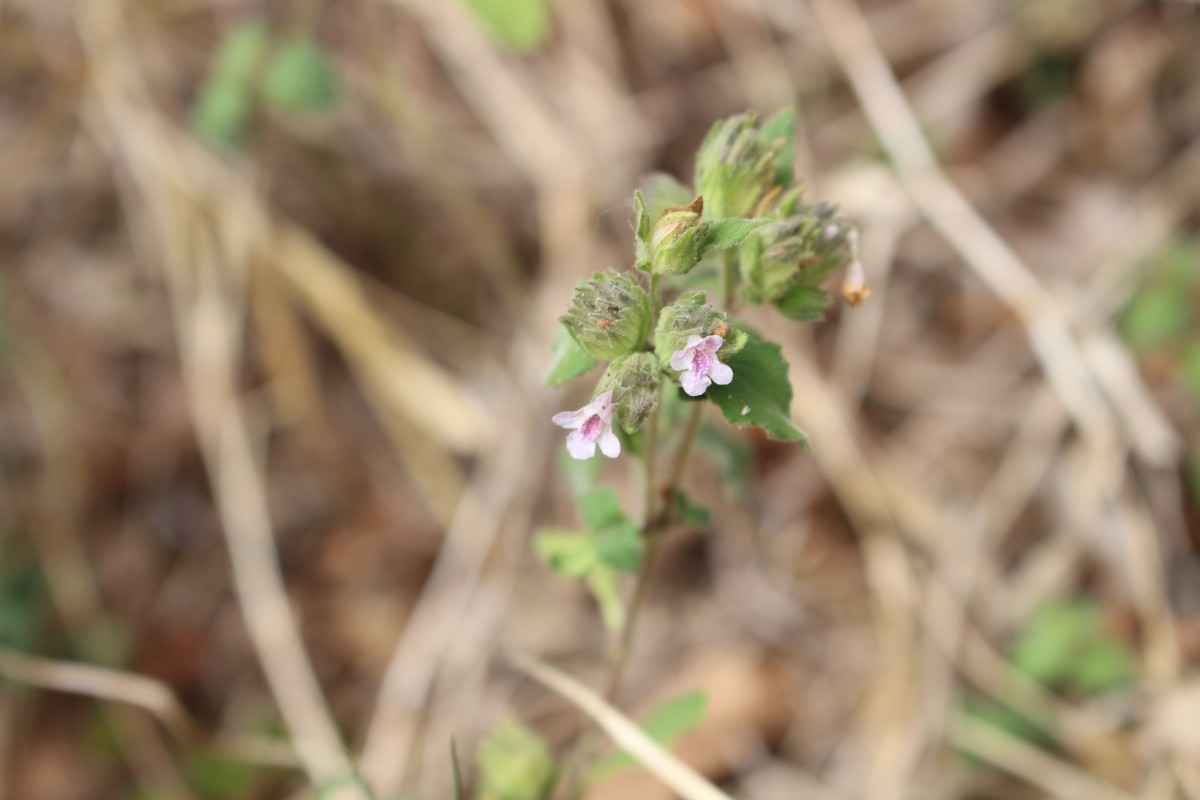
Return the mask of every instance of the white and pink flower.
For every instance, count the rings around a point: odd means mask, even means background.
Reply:
[[[724,342],[723,336],[717,335],[703,337],[691,335],[684,349],[673,352],[670,359],[670,368],[681,371],[680,380],[684,390],[688,395],[693,397],[702,395],[711,384],[726,385],[733,380],[733,371],[729,366],[720,362],[717,357],[717,352]]]
[[[615,459],[620,453],[620,441],[612,430],[613,410],[612,392],[608,391],[599,395],[590,403],[579,410],[563,412],[552,416],[552,423],[572,431],[567,437],[566,444],[569,454],[576,459],[588,459],[595,455],[597,444],[604,455]]]

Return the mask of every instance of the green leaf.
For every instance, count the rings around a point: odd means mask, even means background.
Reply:
[[[595,550],[600,560],[619,571],[633,574],[638,572],[642,564],[643,550],[643,543],[639,527],[631,521],[625,520],[599,535],[596,540]]]
[[[1191,343],[1184,355],[1181,367],[1181,377],[1185,386],[1196,400],[1200,400],[1200,339]]]
[[[1135,296],[1122,317],[1120,327],[1125,338],[1134,348],[1143,350],[1169,343],[1185,332],[1192,321],[1190,294],[1168,285],[1146,287]]]
[[[339,88],[335,71],[327,56],[317,43],[310,40],[294,40],[283,44],[268,66],[263,79],[262,88],[263,98],[268,104],[286,110],[305,111],[325,109],[335,104],[339,96]]]
[[[740,427],[750,425],[762,427],[772,439],[798,442],[808,448],[808,437],[792,420],[789,411],[793,392],[788,381],[787,365],[782,357],[780,346],[763,341],[756,332],[749,331],[749,341],[740,352],[729,358],[728,364],[733,371],[733,381],[725,386],[711,385],[705,395],[720,408],[727,421]]]
[[[625,623],[625,611],[619,590],[616,571],[612,568],[603,563],[597,563],[588,574],[586,582],[599,606],[602,618],[607,629],[613,633],[621,631]]]
[[[775,186],[786,187],[794,183],[795,135],[796,113],[794,107],[787,107],[762,124],[759,136],[766,141],[782,141],[783,143],[776,156],[776,167]]]
[[[472,10],[484,31],[497,43],[509,49],[520,52],[528,52],[540,46],[549,35],[551,18],[548,0],[465,0],[467,7]]]
[[[580,533],[555,529],[547,529],[538,533],[535,538],[535,551],[542,562],[552,570],[570,578],[579,579],[586,577],[599,560],[594,537]]]
[[[236,26],[224,38],[210,66],[208,74],[193,103],[190,114],[192,128],[202,138],[212,144],[225,149],[236,147],[242,139],[252,111],[252,82],[259,62],[265,55],[269,39],[267,26],[262,21],[253,21]]]
[[[744,439],[735,435],[726,426],[718,426],[705,423],[700,426],[695,443],[698,450],[706,454],[716,465],[722,477],[722,482],[735,498],[746,493],[753,462],[754,450]]]
[[[707,525],[711,520],[711,512],[705,507],[692,503],[685,492],[676,488],[674,495],[674,512],[677,518],[689,522],[699,525]]]
[[[709,224],[704,249],[724,249],[737,245],[756,229],[768,221],[757,217],[753,219],[737,218],[712,220]]]
[[[642,204],[646,211],[645,234],[648,238],[651,222],[659,217],[668,208],[685,207],[692,203],[696,195],[694,191],[669,174],[661,172],[655,172],[642,177],[640,184],[640,193],[643,197]]]
[[[480,796],[498,800],[543,800],[549,795],[557,777],[553,756],[544,741],[529,728],[516,721],[510,721],[500,725],[483,740],[476,754],[476,764],[480,777]]]
[[[543,379],[544,384],[548,386],[558,386],[593,369],[599,363],[582,350],[566,328],[560,324],[551,346],[551,362]]]
[[[962,704],[963,711],[966,715],[1012,736],[1034,745],[1047,746],[1053,743],[1054,738],[1048,729],[1034,720],[1030,719],[1008,706],[993,700],[981,698],[970,698]]]
[[[703,692],[695,691],[667,701],[656,707],[648,714],[641,727],[650,738],[661,745],[668,745],[684,735],[698,728],[703,722],[707,709],[707,697]],[[636,761],[625,752],[619,752],[598,762],[587,771],[586,782],[593,784],[620,771],[637,765]]]
[[[612,489],[606,487],[587,492],[580,496],[578,501],[580,512],[587,526],[591,531],[600,532],[611,526],[626,522],[627,518],[621,509],[618,498]]]
[[[1076,666],[1076,660],[1087,645],[1088,640],[1094,637],[1100,625],[1099,613],[1092,604],[1080,602],[1063,602],[1048,605],[1039,610],[1027,623],[1013,643],[1010,658],[1014,666],[1025,675],[1045,685],[1060,685],[1069,678]]]
[[[1070,682],[1070,688],[1081,695],[1090,695],[1097,694],[1127,685],[1131,682],[1134,676],[1134,664],[1133,655],[1127,643],[1114,639],[1107,639],[1094,644],[1084,658],[1078,663]]]
[[[798,284],[790,289],[774,303],[781,313],[793,320],[801,322],[821,321],[824,317],[824,313],[831,303],[829,295],[823,290],[814,286],[809,286]]]

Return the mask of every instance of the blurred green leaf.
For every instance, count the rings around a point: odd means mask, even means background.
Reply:
[[[187,780],[187,785],[195,791],[197,795],[205,800],[226,800],[249,795],[261,776],[261,768],[225,758],[216,758],[200,754],[186,758],[183,764],[183,773]]]
[[[1109,638],[1095,643],[1080,662],[1070,679],[1070,688],[1082,695],[1096,694],[1127,685],[1134,679],[1134,664],[1133,655],[1128,645],[1120,641]]]
[[[752,219],[734,218],[732,219],[718,219],[710,222],[705,243],[705,249],[723,249],[732,247],[738,244],[757,228],[764,224],[768,220],[756,218]]]
[[[1049,604],[1038,611],[1023,628],[1011,648],[1010,659],[1016,669],[1031,678],[1049,687],[1079,694],[1092,694],[1126,684],[1133,678],[1134,659],[1129,645],[1108,630],[1098,607],[1090,601],[1075,600]]]
[[[650,738],[662,745],[668,745],[684,735],[700,727],[707,712],[707,696],[702,692],[691,692],[663,703],[656,707],[648,714],[641,727]],[[592,785],[622,770],[637,766],[637,762],[625,752],[619,752],[598,762],[587,770],[586,781]]]
[[[547,529],[538,533],[535,538],[535,551],[543,563],[552,570],[570,578],[579,579],[584,578],[598,562],[599,558],[596,549],[594,537],[582,533]]]
[[[1120,322],[1120,328],[1125,338],[1134,348],[1144,350],[1172,342],[1187,330],[1192,321],[1191,300],[1189,293],[1168,285],[1152,285],[1144,288],[1135,296],[1127,308]]]
[[[530,51],[541,45],[549,35],[551,18],[548,0],[465,0],[466,5],[475,15],[484,31],[497,43],[511,50],[522,52]]]
[[[631,521],[625,520],[620,523],[610,527],[603,533],[598,535],[596,543],[596,552],[602,561],[618,571],[635,574],[640,569],[643,555],[643,543],[639,527]]]
[[[210,66],[208,74],[195,99],[190,114],[192,127],[198,135],[212,144],[225,149],[236,147],[242,139],[252,111],[252,84],[259,62],[265,55],[269,40],[268,28],[262,21],[251,21],[233,28],[223,39]]]
[[[723,483],[728,487],[734,497],[744,494],[748,487],[753,462],[754,452],[753,447],[727,427],[703,423],[697,433],[696,442],[697,449],[709,457],[717,467],[723,479]]]
[[[647,222],[652,223],[668,208],[686,207],[692,203],[696,196],[691,188],[678,181],[675,177],[663,172],[655,172],[643,177],[640,182],[640,190],[643,197]],[[643,235],[649,235],[648,227]]]
[[[811,322],[823,320],[827,309],[831,303],[828,293],[822,289],[815,286],[798,284],[790,289],[774,303],[777,309],[790,319],[801,322]]]
[[[585,580],[598,604],[606,628],[612,632],[619,632],[625,624],[625,610],[620,595],[616,570],[599,561],[591,570]]]
[[[593,369],[599,363],[582,350],[564,326],[560,324],[551,346],[551,362],[543,379],[544,383],[549,386],[558,386]]]
[[[599,473],[602,460],[598,458],[584,459],[574,459],[565,448],[559,447],[557,451],[557,463],[559,471],[568,485],[572,495],[577,496],[592,488]]]
[[[791,420],[790,409],[792,390],[788,378],[786,362],[782,358],[780,346],[763,341],[755,332],[750,332],[749,341],[741,351],[729,358],[728,364],[733,371],[733,381],[726,386],[714,385],[707,388],[706,396],[720,408],[726,420],[738,426],[754,425],[763,428],[772,439],[798,442],[808,448],[807,435]]]
[[[588,528],[595,532],[599,532],[611,526],[624,522],[627,518],[621,509],[617,496],[611,488],[605,487],[587,492],[581,495],[578,500],[580,513]]]
[[[1048,747],[1055,740],[1048,730],[1033,720],[1029,719],[1010,707],[990,699],[972,697],[963,702],[962,707],[965,714],[979,721],[1031,744]]]
[[[284,43],[270,62],[263,77],[262,88],[263,98],[269,105],[286,110],[305,111],[326,109],[336,104],[339,96],[339,88],[336,73],[326,54],[318,44],[310,40],[295,40]]]
[[[1181,377],[1184,384],[1195,400],[1200,401],[1200,339],[1192,342],[1184,354],[1181,366]]]
[[[491,800],[542,800],[548,796],[556,780],[556,768],[549,748],[537,734],[519,722],[511,721],[500,724],[482,741],[476,754],[476,765],[480,776],[479,797]]]
[[[705,507],[692,503],[684,491],[676,489],[674,493],[675,509],[676,518],[699,525],[707,525],[711,520],[711,512]]]

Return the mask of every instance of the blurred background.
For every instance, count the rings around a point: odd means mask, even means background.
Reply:
[[[339,736],[381,797],[452,797],[451,739],[470,783],[475,745],[500,720],[517,717],[560,747],[580,723],[571,706],[505,663],[506,651],[534,652],[594,686],[604,673],[605,633],[586,591],[540,566],[529,544],[537,527],[575,525],[561,436],[548,417],[586,401],[587,387],[542,388],[550,340],[575,283],[599,268],[631,265],[630,196],[647,172],[664,171],[690,183],[694,149],[717,118],[797,107],[797,167],[812,199],[834,200],[859,227],[872,298],[805,327],[762,312],[750,318],[784,348],[811,454],[705,418],[684,484],[714,512],[668,539],[639,629],[620,704],[636,720],[659,700],[697,689],[708,694],[707,718],[674,751],[737,798],[1200,798],[1200,238],[1200,12],[1191,0],[341,0],[0,0],[0,799],[335,797],[303,787],[340,771]],[[596,798],[672,798],[647,772],[629,771],[599,786]],[[599,474],[637,509],[636,469],[618,460]]]

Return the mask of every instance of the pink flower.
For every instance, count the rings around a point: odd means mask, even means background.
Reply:
[[[724,342],[723,337],[718,335],[703,337],[693,335],[688,338],[686,347],[672,354],[670,360],[671,368],[682,371],[680,381],[686,393],[693,397],[702,395],[711,383],[721,385],[729,384],[733,378],[733,371],[729,366],[718,361],[717,352]]]
[[[613,406],[612,399],[612,391],[607,391],[598,396],[589,404],[578,410],[558,413],[551,419],[554,424],[573,431],[567,436],[566,447],[571,456],[576,459],[587,459],[593,457],[598,443],[601,451],[606,457],[615,458],[620,454],[620,442],[612,429]]]

